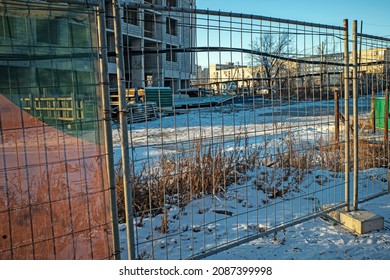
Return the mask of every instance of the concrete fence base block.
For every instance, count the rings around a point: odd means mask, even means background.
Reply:
[[[336,210],[328,213],[329,218],[333,219],[342,225],[346,228],[358,234],[364,234],[373,231],[378,230],[382,230],[384,227],[384,217],[372,212],[362,209],[355,211],[346,212],[345,210]],[[328,207],[324,206],[324,210]]]

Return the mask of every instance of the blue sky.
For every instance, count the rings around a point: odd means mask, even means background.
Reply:
[[[197,0],[197,8],[202,9],[218,10],[225,11],[259,15],[287,19],[341,26],[343,25],[343,19],[363,21],[363,33],[386,37],[390,37],[390,0],[324,0],[320,1],[310,0],[301,0],[297,1],[289,0]]]

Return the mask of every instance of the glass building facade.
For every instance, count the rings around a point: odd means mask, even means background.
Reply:
[[[109,196],[107,182],[107,167],[103,137],[103,123],[100,91],[97,22],[96,8],[86,6],[48,3],[43,1],[1,1],[0,2],[0,259],[112,259]]]

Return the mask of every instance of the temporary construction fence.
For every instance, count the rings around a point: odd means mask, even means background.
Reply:
[[[152,5],[128,2],[117,6],[116,34],[123,34],[115,39],[124,53],[118,71],[123,73],[121,87],[171,87],[174,94],[172,107],[159,107],[159,119],[129,125],[129,161],[127,171],[122,168],[127,156],[117,163],[117,175],[127,174],[127,193],[118,193],[118,202],[130,197],[131,204],[120,203],[119,215],[121,220],[132,217],[131,223],[127,223],[127,235],[135,239],[124,250],[122,257],[145,259],[198,259],[261,237],[268,237],[283,242],[288,227],[322,215],[333,209],[344,208],[348,211],[358,209],[359,202],[388,192],[388,145],[381,130],[373,131],[371,96],[385,91],[388,85],[389,39],[360,34],[355,20],[350,27],[348,20],[344,20],[341,27],[227,12],[193,9],[182,4],[163,6],[162,1],[153,1]],[[199,88],[197,98],[186,95],[186,87]],[[114,135],[123,135],[125,127],[121,127]]]
[[[346,19],[341,27],[227,12],[195,9],[189,1],[154,1],[89,1],[79,5],[72,0],[65,4],[1,1],[0,34],[1,74],[0,216],[0,254],[2,259],[79,258],[103,259],[114,258],[145,259],[198,259],[261,237],[284,241],[286,229],[337,208],[359,209],[359,202],[388,192],[388,154],[387,131],[376,127],[372,96],[385,95],[388,84],[389,46],[390,40],[360,33],[354,20],[351,29]],[[69,109],[76,118],[62,119],[45,112],[60,104],[58,98],[70,98],[76,100]],[[145,110],[145,117],[136,122],[131,121],[134,107],[147,109],[148,91],[157,99],[152,119]],[[108,84],[118,92],[118,120],[112,128]],[[126,91],[145,87],[145,98],[138,104],[127,106]],[[89,108],[84,115],[78,112],[81,102]],[[173,92],[172,99],[165,103],[167,87]],[[196,98],[186,94],[190,88],[198,90]],[[47,106],[32,109],[31,100]]]

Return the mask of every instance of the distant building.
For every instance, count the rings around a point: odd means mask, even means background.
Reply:
[[[368,74],[373,73],[389,73],[389,68],[388,70],[390,59],[390,48],[372,48],[374,49],[363,50],[358,52],[358,59],[360,64],[359,68],[359,72]]]
[[[200,87],[205,87],[209,88],[209,68],[205,67],[204,69],[202,66],[198,65],[197,64],[195,73],[192,73],[191,78],[191,86]]]
[[[224,64],[214,64],[210,65],[209,70],[209,86],[215,91],[220,93],[227,91],[236,92],[252,90],[259,90],[267,85],[264,81],[264,71],[262,66],[258,66],[252,67],[236,64],[229,62]]]
[[[297,93],[305,91],[317,94],[338,91],[342,89],[343,84],[344,66],[344,53],[333,53],[335,54],[316,55],[303,57],[296,60],[286,61],[281,68],[277,77],[271,78],[277,81],[275,89],[283,94],[283,92],[288,94]],[[254,92],[255,94],[262,90],[268,89],[271,92],[267,85],[264,66],[259,66],[249,67],[228,62],[223,64],[213,64],[209,66],[208,77],[208,82],[203,84],[219,93],[230,91],[238,93],[242,90]],[[358,78],[364,81],[361,91],[370,94],[372,90],[376,91],[381,90],[386,86],[382,82],[388,80],[390,73],[389,63],[390,59],[390,48],[373,48],[359,51],[358,59],[359,61],[359,73]],[[352,61],[352,56],[350,53],[350,64]]]
[[[318,55],[304,58],[302,59],[310,62],[315,61],[320,62],[324,62],[324,64],[299,63],[297,69],[300,77],[305,77],[305,79],[301,79],[300,86],[310,86],[315,88],[326,87],[324,91],[331,89],[336,89],[340,90],[342,88],[344,71],[344,53],[336,53],[334,54]],[[370,94],[372,90],[376,91],[381,90],[386,86],[382,82],[388,80],[385,76],[390,76],[389,66],[390,56],[390,48],[373,48],[371,49],[358,50],[358,79],[364,80],[363,86],[365,87],[360,90],[366,94]],[[350,52],[349,62],[353,64],[352,55]],[[353,70],[350,67],[350,72]]]

